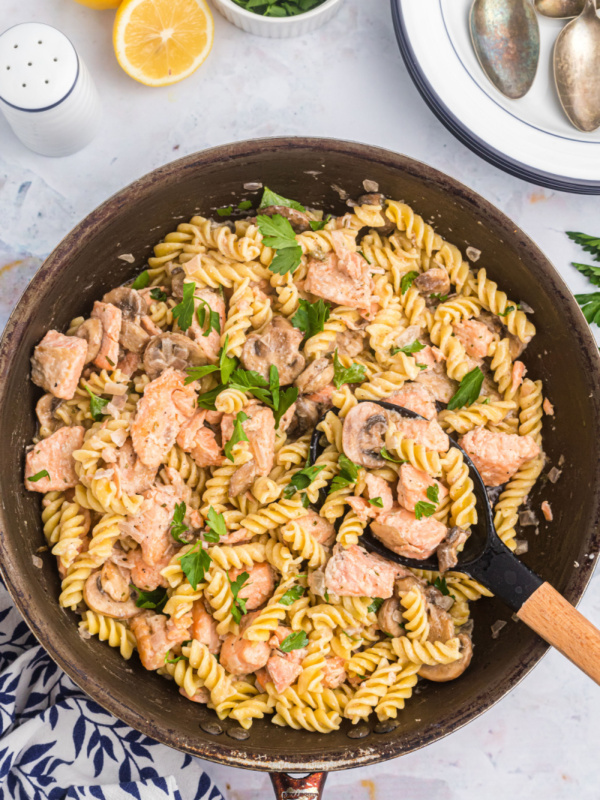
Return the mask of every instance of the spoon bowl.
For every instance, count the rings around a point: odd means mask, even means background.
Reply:
[[[585,5],[586,0],[535,0],[534,4],[537,12],[544,16],[559,19],[565,19],[578,16],[582,11]]]

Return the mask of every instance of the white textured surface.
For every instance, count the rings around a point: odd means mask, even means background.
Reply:
[[[514,219],[548,254],[574,291],[589,291],[586,282],[568,263],[585,258],[565,237],[565,228],[600,234],[600,200],[545,191],[506,175],[483,162],[451,137],[424,105],[406,73],[397,50],[387,0],[348,0],[331,23],[310,36],[280,42],[248,36],[216,14],[215,48],[204,66],[186,82],[164,90],[146,89],[124,76],[111,54],[111,12],[95,13],[66,0],[2,0],[2,24],[7,26],[30,18],[51,23],[65,32],[86,61],[108,112],[101,133],[87,149],[67,159],[49,160],[27,151],[14,137],[5,122],[0,120],[0,265],[0,323],[44,256],[76,222],[114,191],[157,166],[182,155],[227,141],[280,134],[311,134],[353,139],[394,149],[427,162],[470,185]],[[325,800],[460,800],[477,795],[488,800],[541,798],[555,800],[597,800],[600,790],[600,690],[556,653],[550,653],[528,678],[495,708],[453,736],[408,757],[368,768],[330,775]],[[230,800],[271,797],[267,775],[205,765]],[[600,624],[600,577],[595,576],[580,609]]]

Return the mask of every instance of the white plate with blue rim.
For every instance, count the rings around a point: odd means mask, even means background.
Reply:
[[[494,165],[516,176],[549,188],[584,194],[600,194],[600,129],[590,133],[583,133],[574,128],[564,114],[555,89],[552,68],[553,45],[565,22],[538,15],[541,40],[540,60],[534,84],[526,96],[518,100],[510,100],[499,92],[481,70],[470,39],[468,21],[472,0],[391,0],[393,21],[401,52],[411,77],[428,105],[449,130],[473,151]]]

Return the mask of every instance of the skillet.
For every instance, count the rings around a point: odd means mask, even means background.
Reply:
[[[544,444],[550,467],[564,457],[563,475],[551,489],[554,523],[541,523],[538,537],[526,528],[530,548],[523,560],[574,604],[579,600],[591,575],[600,539],[600,467],[596,450],[600,435],[600,361],[593,337],[573,297],[546,257],[507,217],[461,183],[424,164],[386,150],[337,140],[291,137],[236,143],[194,154],[157,169],[115,195],[88,216],[57,246],[30,284],[9,320],[0,347],[0,443],[4,456],[0,482],[0,565],[13,599],[44,648],[84,691],[126,723],[161,742],[195,755],[229,765],[281,773],[272,778],[280,797],[319,798],[325,774],[301,780],[282,775],[287,771],[317,773],[371,764],[416,750],[456,730],[496,703],[536,665],[548,646],[523,624],[511,622],[510,613],[497,598],[473,605],[475,656],[465,676],[450,684],[430,684],[404,709],[399,727],[383,730],[371,721],[360,740],[349,722],[327,736],[273,726],[268,719],[256,722],[243,741],[238,726],[225,719],[216,731],[214,713],[183,699],[168,681],[144,670],[135,658],[125,663],[117,652],[95,640],[83,641],[78,635],[75,616],[58,607],[59,579],[52,557],[45,552],[41,570],[34,565],[32,555],[43,542],[39,498],[25,491],[22,481],[24,452],[35,431],[34,407],[40,392],[29,381],[29,360],[34,347],[50,327],[64,330],[72,317],[88,311],[97,297],[141,271],[154,243],[197,212],[208,216],[235,200],[256,197],[244,184],[260,182],[289,197],[342,214],[347,208],[336,186],[355,198],[363,192],[362,180],[375,180],[386,195],[409,203],[463,252],[469,244],[483,252],[478,263],[515,298],[533,306],[538,333],[524,355],[533,376],[544,381],[545,392],[556,408],[556,418],[546,421]],[[550,494],[541,481],[531,494],[534,508]],[[493,640],[490,628],[499,619],[509,621],[499,637]],[[134,264],[118,257],[132,253]]]

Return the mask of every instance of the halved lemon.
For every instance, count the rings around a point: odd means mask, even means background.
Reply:
[[[191,74],[204,62],[212,46],[214,34],[214,25],[212,15],[205,0],[124,0],[119,7],[116,15],[113,34],[113,42],[117,60],[126,73],[146,86],[166,86],[182,80]]]

